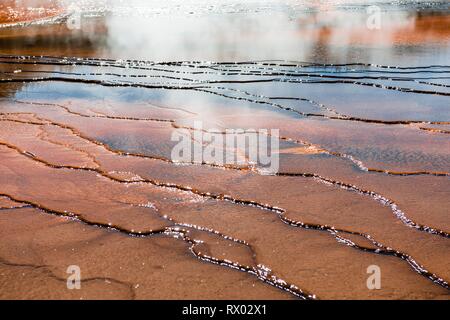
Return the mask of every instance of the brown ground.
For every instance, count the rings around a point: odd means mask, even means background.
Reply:
[[[216,168],[196,165],[178,166],[164,160],[165,143],[170,138],[171,124],[154,121],[121,120],[116,113],[112,119],[91,111],[81,112],[82,100],[61,105],[2,102],[0,141],[1,229],[0,257],[2,289],[0,294],[4,298],[268,298],[290,298],[296,296],[269,285],[271,274],[321,299],[370,298],[404,299],[409,298],[448,299],[448,291],[415,271],[400,255],[407,254],[438,277],[449,279],[448,240],[441,236],[414,230],[400,221],[390,208],[367,196],[305,177],[262,176],[251,171]],[[448,220],[445,216],[447,177],[401,176],[355,172],[350,163],[338,157],[311,159],[311,152],[299,152],[299,148],[288,148],[281,151],[282,172],[313,172],[332,180],[353,184],[362,189],[376,191],[391,199],[417,224],[430,225],[441,230],[449,230]],[[96,137],[123,135],[131,129],[163,146],[157,152],[164,158],[126,156],[97,142]],[[79,265],[83,273],[82,291],[66,290],[66,270],[69,265]],[[382,269],[382,290],[368,290],[366,268],[374,263]],[[369,234],[382,245],[399,251],[398,257],[377,254],[373,243],[360,235],[350,235],[349,231]],[[156,107],[148,109],[147,117],[193,118],[178,110],[162,110]],[[262,264],[274,271],[260,281],[252,273],[262,270]],[[265,210],[236,202],[250,200],[269,207]],[[330,224],[342,232],[336,233],[312,229]],[[308,223],[311,229],[285,224],[287,220]],[[348,246],[337,241],[339,235],[357,244]],[[241,267],[242,271],[230,269],[233,264]],[[264,113],[260,114],[259,123],[263,125]],[[226,193],[231,201],[220,200]],[[281,119],[285,124],[289,128],[289,119]],[[223,266],[212,264],[221,261]],[[421,134],[430,134],[412,129]]]
[[[4,0],[0,5],[0,23],[7,23],[28,22],[52,17],[62,13],[63,9],[58,3],[53,0]]]

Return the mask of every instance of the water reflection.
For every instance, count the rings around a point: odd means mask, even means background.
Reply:
[[[329,1],[325,2],[303,1],[253,1],[243,4],[234,0],[224,1],[106,1],[75,2],[82,13],[79,28],[70,29],[63,20],[55,24],[33,25],[23,28],[0,28],[0,49],[2,53],[10,53],[97,56],[115,58],[144,59],[161,61],[176,60],[239,61],[263,59],[280,59],[331,63],[360,62],[394,64],[418,64],[445,63],[450,53],[450,11],[448,2],[430,2],[418,1],[407,4],[374,2],[380,7],[380,29],[368,30],[367,25],[367,5],[373,2],[350,1]],[[43,9],[51,3],[53,7],[68,14],[74,10],[72,1],[36,1]],[[0,9],[5,17],[7,9],[9,2]]]
[[[102,109],[105,98],[119,103],[125,113],[133,104],[151,103],[186,109],[196,114],[204,121],[225,128],[223,118],[229,115],[259,112],[275,113],[299,120],[310,117],[361,122],[361,127],[371,127],[375,124],[436,125],[441,130],[447,130],[449,115],[448,105],[450,90],[448,60],[450,53],[450,11],[447,3],[436,2],[428,8],[421,8],[422,2],[406,5],[381,4],[381,29],[368,30],[366,6],[358,2],[334,1],[324,4],[270,1],[241,4],[231,0],[213,5],[204,2],[87,1],[82,8],[80,28],[71,28],[64,20],[41,24],[0,28],[0,53],[15,55],[12,59],[0,58],[0,66],[5,78],[12,78],[14,83],[2,84],[0,95],[17,99],[43,99],[65,103],[69,100],[88,101]],[[113,60],[91,60],[36,58],[21,59],[21,54],[109,58]],[[284,64],[275,59],[346,65],[342,66]],[[184,64],[147,63],[143,66],[127,59],[144,59],[150,61],[189,61]],[[194,61],[248,61],[242,64],[198,63]],[[349,152],[362,158],[368,153],[363,144],[362,149]],[[60,77],[32,82],[32,77]],[[59,2],[65,8],[69,11],[70,2]],[[269,64],[257,64],[261,60],[271,60]],[[384,142],[385,136],[377,136],[375,140]],[[401,69],[386,67],[408,66]],[[347,143],[338,142],[339,148]]]

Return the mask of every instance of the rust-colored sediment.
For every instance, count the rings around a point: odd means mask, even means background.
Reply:
[[[138,248],[174,238],[179,239],[186,250],[181,256],[184,262],[167,262],[179,278],[187,264],[204,264],[194,258],[202,260],[212,271],[208,271],[208,279],[217,273],[240,277],[245,280],[232,282],[231,287],[247,282],[255,282],[248,288],[252,293],[241,290],[239,297],[293,297],[308,298],[376,297],[444,298],[448,289],[448,267],[441,259],[447,245],[448,232],[411,220],[398,204],[376,192],[331,178],[312,173],[280,173],[275,177],[260,176],[256,171],[239,168],[204,165],[177,166],[168,159],[124,152],[106,146],[74,126],[80,118],[102,119],[111,124],[101,129],[113,134],[117,122],[136,124],[145,122],[150,130],[155,119],[87,114],[73,111],[70,107],[51,104],[12,102],[12,106],[21,106],[22,112],[3,112],[0,116],[2,124],[0,131],[2,209],[5,219],[9,215],[23,215],[22,219],[41,219],[43,224],[54,223],[52,219],[69,219],[70,224],[60,222],[75,241],[78,228],[68,227],[80,222],[87,233],[105,233],[99,239],[112,236],[123,241],[135,241]],[[114,292],[111,297],[144,298],[193,296],[177,291],[165,291],[166,285],[162,285],[159,293],[152,291],[145,273],[130,281],[120,274],[112,276],[100,268],[93,268],[85,282],[84,297],[90,297],[104,285]],[[25,270],[38,278],[52,279],[51,285],[62,290],[61,261],[51,267],[36,264],[21,255],[3,259],[2,266],[10,272]],[[364,273],[357,270],[368,261],[384,266],[389,282],[383,294],[365,289]],[[334,218],[326,214],[318,214],[336,207],[332,200],[353,204]],[[325,285],[318,285],[316,270],[327,264]],[[213,280],[203,289],[211,294],[221,285]],[[349,292],[346,284],[338,281],[344,276],[357,287]],[[287,149],[284,153],[304,156],[312,153],[295,150]],[[308,258],[305,265],[298,262],[293,250]],[[354,217],[359,207],[366,209],[370,216]],[[309,194],[300,196],[295,190],[299,187],[309,189]],[[150,254],[145,256],[143,264],[160,259]],[[319,242],[328,247],[319,255],[315,254]],[[46,260],[60,255],[50,251],[43,254]],[[278,185],[277,192],[271,192],[264,187]],[[2,247],[6,253],[11,250],[6,240]],[[130,261],[122,268],[135,268]],[[120,258],[120,249],[110,259]],[[4,297],[15,296],[10,292],[3,292]],[[44,294],[36,288],[36,298]],[[319,201],[310,195],[321,194]],[[58,239],[59,245],[65,246],[64,240]],[[418,241],[424,241],[425,246],[417,246]],[[360,263],[348,265],[349,259]],[[288,267],[294,263],[298,266],[292,270]],[[138,295],[136,287],[146,293]],[[219,178],[222,185],[213,185]],[[23,285],[18,281],[14,284],[19,288]],[[429,247],[435,248],[430,256]],[[112,248],[120,244],[107,244]]]
[[[18,1],[14,0],[4,0],[0,5],[0,24],[6,24],[28,22],[51,18],[64,12],[64,9],[56,1],[50,0],[22,0]]]

